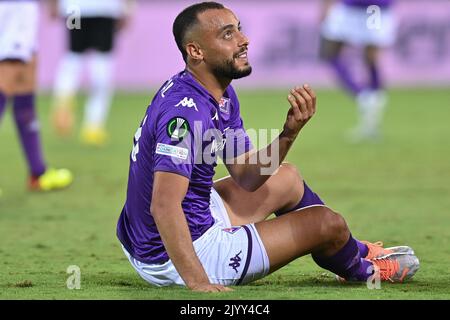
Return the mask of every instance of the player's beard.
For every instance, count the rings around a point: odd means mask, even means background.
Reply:
[[[235,62],[234,58],[232,59],[226,60],[220,65],[215,66],[212,71],[215,76],[219,78],[237,79],[245,77],[251,74],[252,70],[252,66],[248,65],[242,68],[238,68],[235,64]]]

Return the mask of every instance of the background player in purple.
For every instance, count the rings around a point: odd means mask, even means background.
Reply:
[[[379,138],[380,128],[387,99],[380,71],[379,62],[380,49],[394,44],[396,26],[394,17],[391,9],[393,0],[325,0],[321,37],[321,56],[328,62],[335,72],[342,87],[355,98],[358,108],[359,118],[357,126],[351,132],[351,137],[354,141],[369,140]],[[367,71],[368,79],[367,83],[360,83],[352,72],[350,62],[355,60],[344,58],[343,49],[346,45],[362,48],[364,52],[363,63]]]
[[[66,169],[55,169],[47,168],[42,153],[39,126],[35,108],[36,74],[37,54],[38,1],[32,0],[22,1],[0,1],[0,121],[3,115],[9,99],[12,103],[14,117],[29,169],[29,188],[33,190],[40,190],[45,191],[67,187],[73,180],[71,172]]]
[[[303,127],[316,112],[316,95],[308,85],[295,87],[288,94],[289,108],[282,132],[267,148],[258,151],[254,149],[244,129],[239,109],[239,102],[230,84],[232,80],[248,76],[252,70],[247,56],[249,41],[242,32],[239,20],[232,11],[215,2],[208,2],[189,6],[178,15],[172,27],[175,39],[186,63],[186,69],[168,80],[154,97],[134,137],[134,146],[131,154],[127,198],[117,225],[117,235],[130,262],[141,277],[153,285],[162,286],[175,284],[184,285],[193,290],[208,292],[230,290],[225,286],[244,284],[261,278],[303,255],[310,254],[318,265],[337,274],[341,279],[365,281],[377,274],[383,280],[400,282],[413,276],[419,267],[419,262],[412,249],[406,246],[387,248],[353,238],[343,217],[324,205],[318,196],[306,185],[295,167],[282,162]],[[221,156],[231,176],[212,183],[217,156]],[[267,151],[275,168],[270,176],[261,172],[269,167],[260,163],[261,155]],[[266,220],[274,211],[278,218]]]

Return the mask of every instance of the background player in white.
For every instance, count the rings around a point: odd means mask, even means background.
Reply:
[[[84,118],[81,131],[81,138],[83,142],[90,145],[99,146],[103,145],[107,139],[106,122],[113,96],[113,54],[116,40],[117,32],[127,24],[134,5],[134,0],[51,0],[51,12],[54,17],[60,16],[73,18],[80,13],[80,29],[67,29],[69,47],[60,64],[55,80],[54,88],[53,123],[55,128],[59,134],[66,135],[72,132],[74,121],[73,109],[75,105],[75,97],[80,85],[80,79],[84,60],[91,51],[88,67],[90,84],[90,89],[85,108]]]
[[[38,16],[38,0],[25,0],[23,1],[0,1],[0,121],[4,113],[8,102],[12,102],[14,118],[27,162],[29,170],[29,179],[28,184],[30,189],[45,191],[67,187],[73,180],[71,172],[66,169],[56,169],[48,168],[43,157],[40,136],[40,125],[37,118],[35,102],[36,82],[37,48]]]
[[[387,100],[379,65],[380,49],[390,46],[395,42],[396,23],[391,9],[393,0],[325,0],[321,37],[321,57],[327,61],[333,69],[342,87],[355,98],[358,107],[359,123],[351,132],[350,138],[357,142],[363,140],[370,140],[378,138],[383,115]],[[346,46],[352,46],[363,49],[363,63],[367,72],[368,83],[358,82],[356,76],[352,72],[351,67],[354,61],[345,57],[342,50]]]

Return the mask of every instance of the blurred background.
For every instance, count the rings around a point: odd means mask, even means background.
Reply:
[[[257,88],[264,87],[285,88],[301,81],[308,81],[317,87],[334,87],[335,83],[332,71],[318,59],[320,24],[324,1],[292,0],[232,0],[222,2],[234,10],[240,19],[244,31],[251,40],[249,54],[254,70],[252,76],[239,81],[239,87]],[[384,76],[390,86],[448,86],[450,82],[450,33],[449,2],[445,0],[396,0],[393,6],[393,11],[398,21],[397,42],[383,54],[382,67]],[[170,76],[184,67],[171,32],[172,23],[177,14],[193,1],[171,0],[138,0],[128,26],[121,32],[117,43],[115,83],[120,90],[146,90],[150,87],[157,87]],[[66,35],[62,21],[50,19],[46,6],[42,5],[39,50],[40,56],[39,81],[41,89],[45,90],[51,88],[55,75],[57,64],[66,46]],[[358,59],[353,59],[353,68],[359,68]]]

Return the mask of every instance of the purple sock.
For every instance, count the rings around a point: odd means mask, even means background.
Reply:
[[[315,262],[321,267],[334,273],[347,280],[365,281],[373,274],[368,270],[373,270],[373,263],[362,258],[359,251],[357,241],[350,235],[348,242],[337,253],[330,257],[321,257],[314,254],[312,256]]]
[[[0,122],[1,120],[6,107],[7,99],[6,95],[4,95],[0,90]]]
[[[356,239],[354,240],[357,242],[358,248],[360,252],[361,257],[363,258],[367,257],[368,253],[368,249],[369,251],[368,246]]]
[[[375,64],[369,64],[368,68],[369,68],[370,87],[372,89],[377,90],[381,88],[381,83],[380,74],[378,68]]]
[[[285,214],[285,213],[293,211],[299,209],[313,205],[324,205],[324,203],[317,194],[312,191],[306,183],[305,181],[304,183],[304,193],[302,198],[298,204],[292,208],[291,208],[287,210],[280,210],[275,212],[275,215],[278,216]]]
[[[339,80],[346,90],[350,92],[350,93],[355,96],[362,90],[361,86],[357,85],[350,73],[344,62],[341,60],[339,56],[329,60],[329,61],[334,70],[337,75]]]
[[[29,166],[31,175],[37,177],[44,173],[46,169],[41,150],[39,126],[35,110],[35,98],[33,94],[29,94],[27,95],[15,96],[13,100],[13,106],[14,116],[24,152]]]

